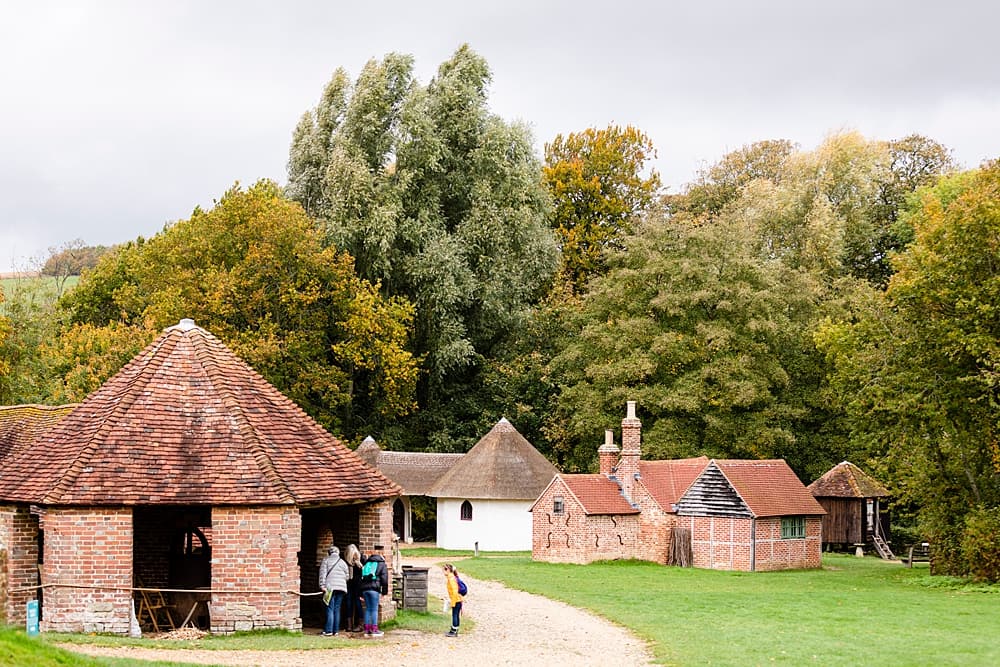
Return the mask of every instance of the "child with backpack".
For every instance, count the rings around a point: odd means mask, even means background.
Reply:
[[[444,564],[443,568],[446,580],[446,585],[448,597],[452,613],[452,622],[450,630],[445,635],[449,637],[456,637],[458,634],[463,600],[463,596],[467,593],[467,588],[460,578],[456,569],[452,564]]]

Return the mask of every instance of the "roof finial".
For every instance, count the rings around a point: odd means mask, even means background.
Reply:
[[[182,318],[179,322],[177,326],[181,331],[189,331],[192,329],[197,327],[194,320],[190,318]]]

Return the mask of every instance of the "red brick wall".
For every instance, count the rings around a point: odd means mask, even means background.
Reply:
[[[210,605],[211,632],[220,633],[268,628],[301,629],[299,597],[299,571],[297,554],[300,547],[301,519],[297,507],[214,507],[212,513],[213,551],[212,556],[212,599]]]
[[[781,539],[781,518],[758,519],[756,531],[756,570],[761,571],[785,569],[821,568],[821,533],[822,517],[806,517],[806,539]]]
[[[532,559],[547,562],[587,563],[599,560],[642,558],[644,551],[641,547],[646,533],[638,515],[599,515],[587,516],[563,483],[560,479],[550,486],[536,504],[532,516]],[[559,515],[552,514],[553,498],[560,494],[564,500],[564,513]]]
[[[751,518],[711,517],[679,517],[679,524],[691,529],[694,566],[702,568],[745,571],[761,571],[820,567],[821,550],[820,535],[821,517],[808,517],[806,521],[806,539],[781,539],[781,517],[757,519],[755,527]],[[751,558],[751,543],[755,545],[755,552]]]
[[[80,588],[56,585],[45,589],[41,615],[42,631],[128,633],[132,607],[132,514],[129,508],[95,508],[79,509],[49,508],[40,522],[44,533],[44,550],[43,581],[47,584],[62,584],[85,586]]]
[[[38,590],[16,591],[16,589],[39,585],[38,564],[39,560],[38,547],[38,535],[39,523],[37,517],[30,514],[27,507],[19,506],[5,506],[0,509],[0,550],[2,554],[3,570],[0,576],[0,599],[3,603],[1,613],[8,623],[24,625],[26,613],[25,605],[27,601],[38,598]]]

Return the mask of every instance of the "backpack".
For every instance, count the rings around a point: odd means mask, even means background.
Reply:
[[[464,596],[468,593],[468,588],[466,584],[461,580],[456,572],[455,576],[457,584],[458,590],[459,595]]]
[[[375,581],[377,576],[378,561],[370,560],[365,563],[362,569],[361,576],[362,580]]]

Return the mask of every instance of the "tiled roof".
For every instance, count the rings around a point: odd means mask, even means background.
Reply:
[[[27,405],[7,406],[0,406],[0,463],[8,456],[30,445],[33,440],[60,422],[75,408],[76,403],[58,406]]]
[[[557,473],[555,466],[539,452],[505,419],[501,419],[487,434],[428,490],[427,495],[435,497],[493,499],[536,499]]]
[[[371,468],[211,335],[188,320],[168,329],[53,428],[35,440],[32,451],[15,452],[0,465],[0,499],[49,505],[246,504],[322,505],[369,501],[399,495],[399,487]]]
[[[854,464],[845,461],[832,468],[807,487],[814,497],[869,498],[889,496],[889,492],[886,488]]]
[[[801,482],[784,460],[714,460],[715,464],[756,517],[803,515],[823,515],[825,511]]]
[[[672,507],[705,468],[709,461],[706,456],[694,458],[671,460],[647,461],[639,461],[640,483],[645,487],[660,506],[667,512],[673,511]]]
[[[638,514],[640,510],[632,506],[624,497],[618,484],[602,474],[566,474],[559,477],[583,507],[587,515],[603,515]]]

